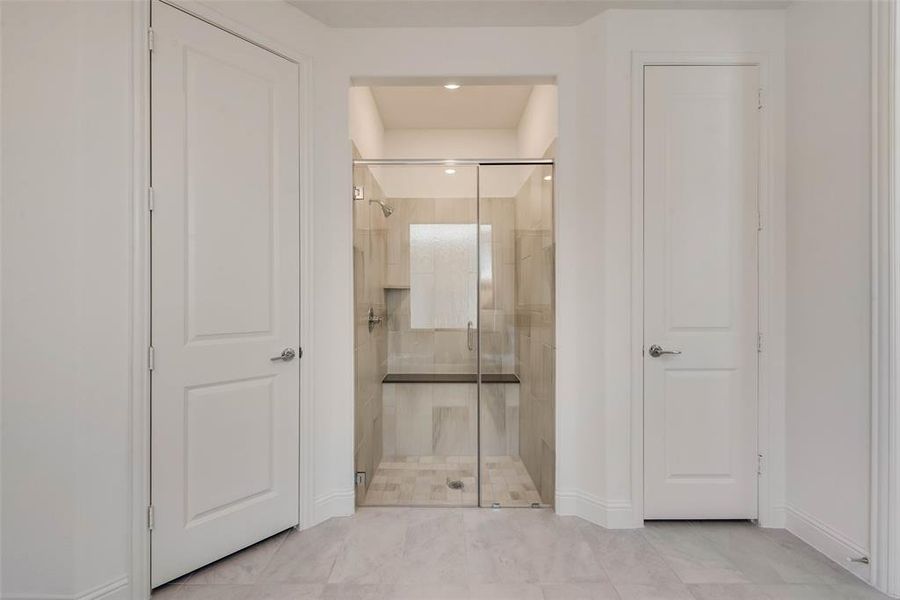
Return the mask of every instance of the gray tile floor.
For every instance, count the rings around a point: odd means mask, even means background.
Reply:
[[[283,533],[156,590],[152,600],[299,600],[331,598],[353,600],[484,600],[852,600],[885,598],[784,530],[764,530],[742,522],[680,522],[652,523],[642,530],[607,530],[573,517],[560,517],[543,509],[361,508],[354,517],[334,519],[308,530]]]

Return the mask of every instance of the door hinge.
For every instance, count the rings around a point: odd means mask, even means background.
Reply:
[[[364,187],[360,186],[353,186],[353,200],[363,200],[365,196]]]
[[[763,472],[763,456],[762,454],[758,454],[757,469],[757,476],[761,476]]]
[[[763,88],[758,88],[758,109],[763,109],[764,107],[764,92]]]
[[[148,370],[153,372],[155,364],[155,349],[151,345],[148,349]]]
[[[760,353],[763,351],[763,337],[761,332],[758,332],[757,337],[757,352]]]
[[[147,527],[149,531],[153,530],[155,522],[154,508],[151,504],[147,509]]]
[[[763,227],[761,213],[758,209],[757,214],[757,229],[758,231],[762,231]]]
[[[147,34],[148,46],[148,51],[152,52],[154,49],[154,32],[152,28],[148,28]]]
[[[148,187],[147,192],[147,201],[148,211],[153,212],[155,204],[155,200],[154,191],[152,187]]]

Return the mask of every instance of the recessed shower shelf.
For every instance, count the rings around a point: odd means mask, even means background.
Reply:
[[[389,373],[383,379],[383,383],[477,383],[477,375],[473,373],[471,374],[459,373],[410,373],[406,374],[394,373]],[[482,374],[481,379],[482,383],[507,383],[516,384],[521,382],[515,374]]]

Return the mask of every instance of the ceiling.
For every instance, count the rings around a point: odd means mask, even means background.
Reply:
[[[570,26],[579,24],[609,8],[768,8],[784,6],[787,0],[286,0],[291,4],[328,26],[358,28],[385,27],[474,27],[497,26]]]
[[[385,129],[504,129],[515,128],[518,124],[532,90],[532,85],[464,85],[456,90],[447,90],[441,86],[372,86],[371,90],[380,113]]]

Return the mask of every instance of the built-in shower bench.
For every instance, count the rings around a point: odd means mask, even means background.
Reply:
[[[472,373],[389,373],[383,379],[382,383],[477,383],[477,375]],[[521,382],[515,374],[488,374],[486,373],[481,376],[482,383],[496,383],[517,384]]]

